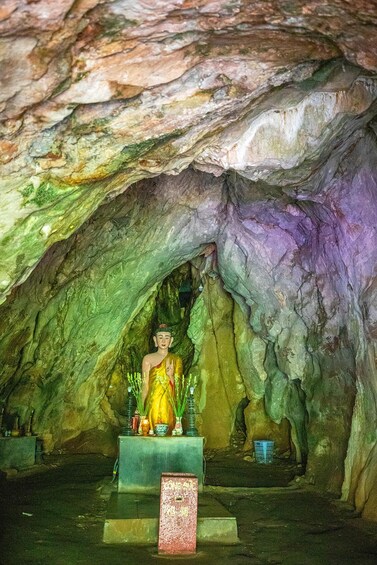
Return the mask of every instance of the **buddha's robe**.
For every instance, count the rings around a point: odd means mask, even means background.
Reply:
[[[165,423],[169,424],[169,433],[174,428],[175,420],[173,410],[169,398],[168,390],[174,395],[174,386],[170,381],[170,379],[166,373],[166,366],[172,363],[174,367],[174,375],[182,376],[182,360],[179,356],[169,353],[161,363],[151,369],[149,373],[149,380],[147,402],[150,401],[149,415],[150,429],[154,429],[155,424],[160,423]]]

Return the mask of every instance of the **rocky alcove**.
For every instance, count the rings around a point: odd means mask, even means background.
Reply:
[[[228,447],[241,422],[246,444],[260,436],[274,438],[279,449],[306,465],[305,480],[354,504],[366,518],[377,520],[376,226],[377,222],[377,50],[377,5],[366,1],[307,2],[177,1],[168,2],[8,0],[0,7],[1,72],[1,210],[0,313],[1,397],[8,423],[17,415],[24,424],[34,409],[33,425],[51,451],[115,453],[117,434],[124,423],[127,370],[136,370],[143,355],[150,349],[151,329],[157,320],[167,319],[176,329],[176,349],[184,359],[186,370],[199,374],[198,423],[210,448]]]

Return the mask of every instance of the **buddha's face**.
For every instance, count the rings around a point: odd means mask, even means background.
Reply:
[[[164,351],[168,350],[171,345],[173,341],[173,337],[172,337],[170,332],[157,332],[157,333],[154,337],[154,342],[157,348]]]

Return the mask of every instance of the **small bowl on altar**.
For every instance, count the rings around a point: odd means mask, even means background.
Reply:
[[[154,431],[157,436],[166,436],[168,431],[169,425],[164,423],[159,423],[154,426]]]

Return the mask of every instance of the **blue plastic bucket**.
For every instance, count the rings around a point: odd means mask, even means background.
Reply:
[[[265,440],[254,440],[254,446],[256,462],[261,463],[268,464],[273,462],[274,446],[275,441]]]

